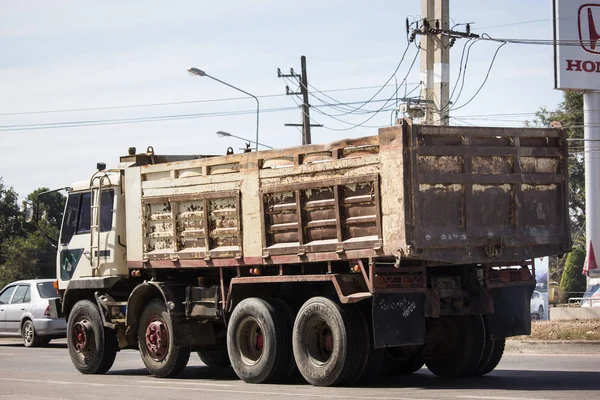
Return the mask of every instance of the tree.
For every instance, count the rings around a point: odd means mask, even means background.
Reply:
[[[52,245],[38,230],[34,223],[24,221],[24,215],[20,212],[17,202],[17,195],[12,188],[6,190],[2,184],[0,188],[0,223],[4,229],[0,232],[2,236],[0,242],[0,287],[18,279],[43,278],[55,277],[55,264],[56,250]],[[40,197],[39,202],[38,225],[50,238],[58,238],[61,220],[65,202],[65,198],[60,192],[53,192]],[[27,198],[33,205],[36,213],[38,205],[37,198],[40,193],[47,191],[47,188],[39,188],[30,194]]]
[[[585,230],[585,188],[583,138],[584,138],[583,127],[584,123],[583,106],[583,94],[575,92],[564,92],[564,100],[558,106],[556,110],[550,111],[545,108],[541,108],[536,114],[536,118],[534,122],[538,125],[549,127],[553,121],[557,121],[561,123],[566,133],[569,140],[569,158],[568,162],[569,182],[569,207],[572,230],[575,234]]]
[[[572,253],[569,253],[566,259],[565,265],[560,282],[560,288],[570,293],[577,292],[585,293],[586,287],[586,278],[582,273],[585,260],[586,252],[584,248],[578,245],[573,248]]]
[[[4,254],[5,261],[0,267],[0,288],[13,281],[22,279],[45,278],[52,278],[56,276],[55,269],[55,261],[56,251],[40,233],[36,231],[25,237],[16,236],[4,242],[0,246],[0,252]]]
[[[19,236],[23,234],[22,227],[22,222],[21,215],[18,203],[18,196],[12,187],[6,187],[3,182],[2,177],[0,177],[0,243],[1,243],[14,236]],[[2,262],[1,253],[0,254],[0,263]]]

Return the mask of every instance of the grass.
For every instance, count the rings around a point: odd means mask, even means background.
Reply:
[[[563,340],[586,341],[600,341],[600,320],[575,320],[571,321],[532,321],[532,331],[530,336],[521,336],[513,338],[519,340]]]

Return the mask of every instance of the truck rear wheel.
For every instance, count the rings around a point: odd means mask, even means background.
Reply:
[[[190,350],[186,348],[176,346],[174,342],[172,319],[167,311],[166,306],[162,300],[156,299],[149,302],[141,315],[138,331],[138,339],[139,347],[142,359],[148,371],[156,377],[161,378],[166,378],[175,376],[181,372],[186,366],[189,360]]]
[[[429,370],[435,375],[446,378],[451,378],[461,376],[468,369],[472,353],[473,329],[470,316],[444,316],[440,317],[441,326],[433,329],[441,329],[438,334],[439,341],[431,358],[425,361]]]
[[[88,300],[81,300],[75,304],[68,318],[67,339],[69,354],[73,364],[80,373],[87,374],[102,374],[106,372],[110,369],[114,362],[118,348],[115,331],[104,327],[100,313],[96,305]]]
[[[338,304],[328,298],[320,297],[313,297],[303,304],[297,315],[294,326],[292,340],[295,360],[302,376],[310,383],[316,386],[329,386],[338,384],[347,377],[354,373],[357,363],[361,356],[358,344],[358,336],[352,321],[352,316]]]
[[[285,364],[285,337],[287,333],[285,317],[279,313],[277,309],[263,299],[255,298],[248,298],[241,301],[235,308],[230,318],[227,330],[227,347],[231,364],[238,377],[248,383],[260,383],[274,381],[278,379]]]
[[[475,376],[479,376],[487,374],[494,370],[499,363],[503,355],[505,347],[505,341],[504,337],[499,339],[490,339],[491,344],[489,352],[489,356],[485,358],[487,360],[481,364],[473,374]],[[484,358],[486,355],[484,353]]]
[[[351,320],[352,324],[351,330],[355,338],[356,343],[355,347],[356,357],[355,365],[354,369],[351,368],[343,379],[342,383],[352,384],[361,380],[367,375],[366,367],[370,357],[371,349],[369,331],[365,316],[356,304],[342,305],[342,308],[347,314]]]
[[[293,377],[298,375],[298,369],[294,357],[292,346],[292,332],[296,314],[294,312],[289,304],[282,300],[277,298],[268,299],[269,304],[273,307],[280,316],[281,323],[285,325],[281,327],[281,334],[280,339],[283,340],[282,347],[282,357],[280,369],[281,373],[277,376],[276,380],[282,382],[288,381]]]
[[[481,315],[471,315],[469,317],[472,329],[472,340],[467,344],[471,349],[471,355],[466,367],[461,375],[464,376],[475,376],[477,371],[480,367],[486,351],[486,343],[488,340],[486,337],[486,332],[485,321]]]

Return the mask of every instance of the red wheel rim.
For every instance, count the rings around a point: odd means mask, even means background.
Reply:
[[[94,343],[94,335],[92,326],[90,321],[86,319],[82,319],[75,322],[71,329],[71,344],[74,350],[78,353],[85,357],[89,353],[93,351]]]
[[[148,321],[145,333],[145,343],[148,354],[154,361],[163,361],[167,355],[169,347],[169,331],[163,319],[158,316],[152,316]]]

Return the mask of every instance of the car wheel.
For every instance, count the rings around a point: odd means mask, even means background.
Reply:
[[[142,313],[138,333],[139,347],[142,359],[148,371],[156,377],[161,378],[166,378],[178,375],[186,366],[189,360],[190,352],[189,348],[182,347],[175,345],[173,325],[171,318],[163,301],[158,299],[154,299],[148,304]]]
[[[71,360],[78,371],[84,374],[103,374],[108,371],[114,362],[118,348],[117,338],[114,330],[105,328],[103,324],[99,309],[95,304],[88,300],[81,300],[75,304],[68,318],[67,337],[67,343]]]
[[[22,326],[21,333],[25,347],[34,347],[39,345],[39,338],[36,333],[32,320],[26,320]]]

